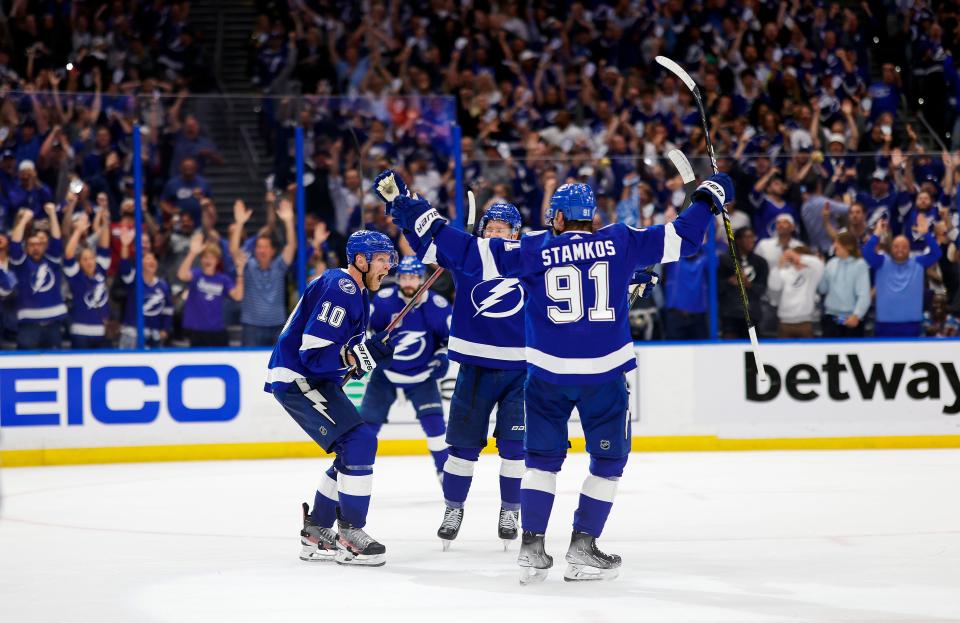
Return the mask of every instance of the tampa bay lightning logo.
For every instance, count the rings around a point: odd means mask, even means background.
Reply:
[[[83,297],[84,303],[88,309],[99,309],[106,305],[108,301],[108,292],[104,282],[100,280],[93,289],[86,292]]]
[[[471,301],[476,311],[474,317],[480,315],[490,318],[502,318],[512,316],[522,309],[524,301],[524,294],[517,278],[497,278],[478,283],[471,292]]]
[[[46,263],[39,265],[32,282],[31,287],[33,293],[42,293],[51,290],[54,286],[56,281],[55,274]]]
[[[145,316],[155,317],[161,314],[165,303],[164,291],[157,290],[145,297],[143,307],[143,312]]]
[[[393,359],[396,360],[408,361],[413,360],[420,356],[424,351],[426,346],[425,331],[411,331],[399,331],[398,334]]]
[[[356,293],[356,286],[355,282],[351,279],[345,278],[341,278],[338,283],[341,290],[347,294],[353,295],[352,294]]]

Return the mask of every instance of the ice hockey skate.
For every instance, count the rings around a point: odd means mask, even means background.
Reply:
[[[524,585],[542,582],[546,579],[549,570],[553,564],[553,558],[545,552],[544,540],[545,535],[523,530],[521,547],[517,562],[521,568],[520,577],[520,583]]]
[[[345,565],[370,566],[383,566],[385,562],[385,546],[375,540],[361,528],[356,528],[341,518],[337,518],[339,531],[335,560],[338,564]]]
[[[302,505],[303,519],[303,527],[300,533],[301,539],[301,546],[300,559],[309,562],[326,562],[333,561],[337,548],[337,536],[334,530],[313,524],[310,518],[309,506],[305,501]]]
[[[516,540],[518,535],[518,522],[519,512],[501,507],[499,516],[498,529],[499,538],[503,541],[504,550],[507,550],[511,541]]]
[[[456,539],[461,526],[464,512],[464,508],[455,508],[447,506],[444,513],[444,517],[441,525],[437,532],[438,536],[441,540],[443,551],[447,551],[452,541]]]
[[[620,556],[615,554],[606,554],[597,547],[595,537],[583,532],[574,531],[571,538],[571,542],[565,557],[568,565],[564,575],[564,581],[605,580],[611,580],[617,578],[622,561]]]

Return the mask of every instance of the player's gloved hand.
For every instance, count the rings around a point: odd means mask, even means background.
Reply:
[[[449,368],[449,360],[446,351],[441,351],[436,353],[428,365],[428,368],[432,368],[430,378],[437,380],[442,379],[446,374]]]
[[[414,234],[423,242],[428,241],[433,238],[441,226],[447,222],[430,203],[421,197],[409,197],[402,195],[392,202],[389,213],[401,229]],[[415,247],[419,245],[411,245]]]
[[[629,291],[631,295],[635,295],[640,298],[649,298],[660,279],[659,274],[654,271],[637,270],[633,275],[629,287]]]
[[[711,211],[715,214],[720,214],[724,205],[733,201],[735,197],[734,187],[733,182],[729,175],[722,173],[716,173],[705,180],[695,189],[692,195],[692,201],[706,201],[712,206]]]
[[[400,196],[404,196],[408,195],[408,190],[406,185],[400,175],[391,169],[387,169],[380,173],[375,179],[373,183],[373,191],[382,201],[388,205]]]
[[[353,346],[350,350],[355,360],[358,373],[369,373],[379,365],[389,365],[393,358],[395,347],[395,338],[389,333],[383,331],[362,342]]]

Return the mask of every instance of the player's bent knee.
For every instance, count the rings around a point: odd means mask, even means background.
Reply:
[[[469,461],[478,461],[482,448],[470,448],[458,446],[451,446],[449,449],[449,455],[455,457]]]
[[[496,443],[500,457],[507,460],[523,460],[525,457],[525,453],[523,449],[523,444],[522,440],[511,440],[498,438]]]
[[[536,469],[548,472],[559,472],[565,459],[565,454],[559,455],[549,455],[532,452],[527,452],[525,459],[525,464],[528,469]]]
[[[616,478],[621,477],[628,459],[628,456],[617,458],[611,458],[591,456],[589,472],[596,476],[606,478]]]
[[[337,450],[339,467],[348,472],[372,470],[376,455],[377,447],[377,439],[375,431],[368,425],[360,425],[349,431],[342,439]]]

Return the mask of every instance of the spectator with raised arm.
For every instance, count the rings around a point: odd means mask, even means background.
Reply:
[[[188,253],[181,263],[177,275],[179,279],[188,285],[183,312],[183,327],[192,346],[223,347],[228,345],[228,336],[225,325],[224,314],[224,301],[227,296],[238,302],[244,298],[244,278],[243,273],[238,274],[236,282],[219,268],[222,258],[222,248],[216,243],[204,243],[203,232],[195,232],[191,238]],[[242,266],[247,263],[246,253],[240,252],[235,263]],[[191,268],[198,256],[200,260],[200,268]]]
[[[286,319],[286,274],[295,257],[297,246],[297,238],[293,205],[289,199],[283,198],[278,205],[277,215],[283,224],[285,245],[278,255],[273,238],[269,233],[261,233],[256,236],[252,256],[243,264],[238,264],[238,273],[243,275],[244,290],[241,305],[242,346],[273,346]],[[244,227],[252,215],[252,210],[248,210],[239,198],[234,205],[234,225],[230,237],[230,252],[235,258],[242,254],[240,243]]]
[[[142,261],[143,273],[143,302],[142,306],[144,333],[144,347],[149,348],[161,347],[172,333],[174,308],[172,294],[169,284],[158,276],[158,262],[156,256],[151,252],[145,250]],[[136,264],[133,257],[135,232],[132,228],[120,232],[120,263],[118,273],[127,293],[120,333],[119,349],[135,349],[137,344]]]
[[[107,347],[106,324],[110,311],[109,288],[107,282],[107,272],[110,268],[111,262],[109,211],[102,208],[96,213],[94,227],[97,237],[96,249],[85,247],[78,251],[90,226],[89,218],[85,212],[81,212],[74,223],[72,232],[64,250],[63,271],[66,277],[72,297],[70,313],[70,334],[72,349],[97,349]]]
[[[33,231],[26,239],[26,251],[23,245],[28,226],[35,216],[31,209],[21,209],[10,235],[10,263],[17,281],[18,303],[18,324],[17,345],[20,350],[40,350],[59,349],[62,344],[62,325],[67,313],[61,291],[61,269],[63,248],[60,227],[54,203],[45,203],[43,208],[49,223],[49,234],[45,231]]]
[[[777,317],[779,321],[777,338],[808,338],[813,336],[813,324],[816,318],[816,297],[817,289],[824,272],[824,263],[806,247],[798,246],[784,250],[771,270],[768,282],[768,293],[776,306]]]
[[[856,237],[850,232],[840,232],[834,242],[834,256],[827,264],[818,290],[824,297],[823,303],[824,311],[821,321],[822,337],[862,337],[864,333],[863,319],[869,310],[871,303],[870,273],[868,265],[861,257],[860,245]]]
[[[930,229],[930,223],[921,213],[917,218],[916,230],[924,237],[927,247],[922,253],[911,256],[909,239],[903,235],[894,237],[888,253],[878,252],[877,245],[888,229],[887,221],[883,219],[876,224],[873,235],[863,248],[864,259],[876,272],[876,318],[875,335],[879,337],[916,337],[921,334],[925,291],[925,270],[938,262],[942,251]]]

